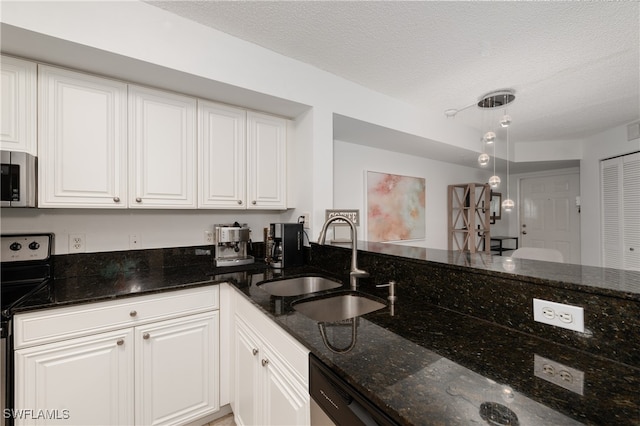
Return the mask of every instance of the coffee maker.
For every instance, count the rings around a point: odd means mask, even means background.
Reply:
[[[245,265],[254,263],[254,257],[247,254],[247,246],[251,244],[250,229],[246,224],[240,225],[237,221],[233,224],[218,224],[214,225],[214,235],[215,251],[214,266],[220,267],[225,266]]]
[[[303,223],[270,223],[270,233],[273,240],[271,257],[272,259],[271,266],[275,268],[281,268],[299,266],[303,265]]]

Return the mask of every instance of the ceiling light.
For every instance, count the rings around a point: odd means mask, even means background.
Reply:
[[[511,120],[512,120],[511,116],[507,114],[505,114],[500,121],[500,123],[501,127],[505,128],[509,126],[511,124]]]
[[[494,132],[490,131],[488,131],[484,136],[484,141],[488,144],[490,144],[494,142],[496,137],[496,135]]]
[[[482,166],[487,166],[490,160],[490,156],[486,153],[482,153],[478,158],[478,163]]]
[[[490,186],[490,187],[494,189],[498,187],[501,182],[501,178],[499,176],[495,175],[494,175],[489,178],[488,182]]]

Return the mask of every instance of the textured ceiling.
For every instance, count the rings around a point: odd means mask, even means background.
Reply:
[[[374,90],[423,108],[427,114],[443,114],[446,109],[463,107],[476,102],[479,96],[496,89],[514,88],[517,99],[508,107],[513,119],[511,138],[517,141],[555,140],[580,138],[640,119],[640,6],[639,2],[462,2],[416,1],[411,2],[323,1],[271,2],[267,1],[149,1],[153,5],[335,74]],[[474,107],[459,113],[454,119],[481,128],[489,118]]]

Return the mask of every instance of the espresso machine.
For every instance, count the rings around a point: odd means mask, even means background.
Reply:
[[[215,251],[214,266],[218,267],[227,266],[245,265],[254,263],[254,257],[247,254],[248,247],[251,243],[250,235],[251,231],[247,224],[240,224],[236,222],[233,224],[218,224],[214,225],[214,235]]]
[[[271,265],[274,268],[281,268],[298,266],[302,266],[303,262],[303,223],[270,223],[270,234],[272,238]]]

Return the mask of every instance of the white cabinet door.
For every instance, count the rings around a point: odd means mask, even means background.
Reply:
[[[195,160],[196,138],[196,100],[189,97],[139,86],[130,85],[129,93],[129,208],[196,208],[195,192],[196,172]]]
[[[33,424],[35,416],[46,416],[36,423],[42,425],[132,425],[134,421],[133,393],[134,351],[133,330],[128,329],[54,343],[18,350],[15,355],[16,364],[15,407],[34,410],[33,415],[28,415],[16,420],[16,425]]]
[[[310,397],[308,391],[308,351],[241,296],[236,294],[235,310],[234,377],[234,397],[231,403],[237,425],[259,425],[263,426],[290,425],[302,426],[310,424]]]
[[[308,389],[299,382],[288,368],[287,363],[265,344],[263,348],[261,363],[264,373],[263,393],[264,397],[263,406],[263,414],[264,418],[263,425],[288,425],[297,426],[310,424],[310,398]]]
[[[190,422],[219,410],[219,336],[219,313],[218,311],[155,323],[135,328],[136,349],[136,425],[165,425]]]
[[[260,347],[261,343],[258,339],[241,320],[236,318],[235,325],[235,342],[234,351],[235,355],[234,388],[233,409],[235,420],[238,425],[260,425],[262,416],[260,412],[262,391],[260,387],[260,372],[259,368]]]
[[[198,100],[198,122],[199,128],[198,137],[199,191],[198,207],[211,208],[246,209],[246,150],[245,145],[246,111],[241,109],[206,101]]]
[[[127,203],[126,110],[127,88],[124,83],[53,67],[39,65],[39,96],[38,181],[39,185],[38,202],[39,207],[82,207],[125,208]]]
[[[247,115],[247,170],[248,182],[247,209],[286,209],[287,175],[286,142],[286,120],[281,118],[249,111]]]
[[[36,116],[37,106],[37,67],[36,63],[2,55],[0,59],[1,105],[0,115],[1,119],[0,130],[0,149],[24,152],[37,155],[36,135],[37,131]]]

